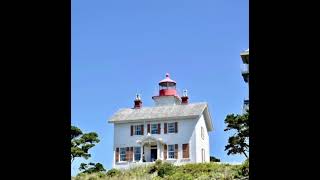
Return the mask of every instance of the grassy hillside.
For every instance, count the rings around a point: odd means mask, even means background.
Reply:
[[[146,167],[136,167],[128,170],[124,170],[120,171],[115,169],[112,169],[105,173],[100,172],[91,174],[79,174],[75,177],[70,178],[73,180],[192,180],[196,179],[201,180],[233,180],[248,179],[248,175],[249,167],[248,161],[241,165],[220,164],[212,162],[210,163],[188,164],[180,166],[175,166],[171,164],[167,163],[162,163],[160,160],[155,163]]]

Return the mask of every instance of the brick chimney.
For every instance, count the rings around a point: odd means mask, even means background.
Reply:
[[[188,101],[187,90],[184,90],[183,92],[183,96],[181,98],[182,101],[181,104],[188,104]]]
[[[137,94],[135,99],[134,102],[134,109],[140,109],[142,106],[142,102],[139,94]]]

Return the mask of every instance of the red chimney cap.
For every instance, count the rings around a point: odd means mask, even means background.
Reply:
[[[176,83],[174,80],[170,79],[170,74],[168,73],[166,73],[166,78],[160,81],[159,84],[161,83],[168,82]]]

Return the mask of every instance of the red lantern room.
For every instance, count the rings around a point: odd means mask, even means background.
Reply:
[[[166,78],[160,81],[159,84],[159,93],[157,96],[153,96],[152,98],[155,102],[156,106],[161,105],[168,105],[181,104],[181,99],[178,94],[176,88],[176,83],[174,80],[170,79],[170,76],[167,72],[166,74]]]
[[[170,73],[166,73],[166,78],[160,81],[159,84],[159,96],[177,96],[176,86],[176,82],[174,80],[170,79],[169,74]]]

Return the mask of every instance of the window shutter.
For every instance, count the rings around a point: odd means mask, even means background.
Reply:
[[[161,124],[159,122],[158,127],[158,134],[161,134]]]
[[[141,125],[141,132],[143,136],[144,134],[144,125]]]
[[[175,152],[174,153],[175,159],[178,159],[178,144],[175,144]]]
[[[115,160],[117,163],[119,160],[119,148],[116,148],[116,152],[115,157],[116,155]]]
[[[167,123],[164,123],[164,134],[167,134]]]
[[[164,148],[164,160],[168,159],[167,158],[167,145],[165,143]]]
[[[131,136],[133,136],[133,125],[131,125]]]
[[[130,161],[133,161],[133,147],[130,147]]]
[[[183,144],[183,158],[189,158],[189,144]]]
[[[150,124],[147,124],[147,133],[150,133]]]
[[[178,133],[178,122],[175,122],[175,133]]]

